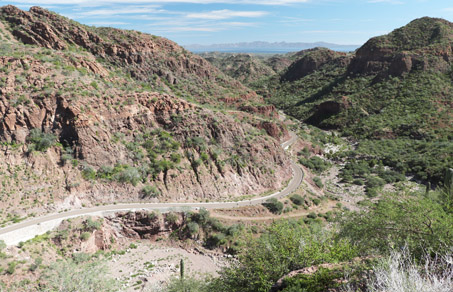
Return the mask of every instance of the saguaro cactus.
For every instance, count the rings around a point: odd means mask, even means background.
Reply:
[[[180,261],[180,278],[182,282],[184,279],[184,261],[182,258]]]
[[[443,189],[442,191],[444,198],[446,206],[450,211],[453,207],[453,170],[452,168],[448,168],[445,173]]]

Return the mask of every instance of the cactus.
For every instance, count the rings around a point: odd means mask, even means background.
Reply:
[[[448,168],[446,171],[444,181],[444,187],[447,194],[447,195],[451,197],[453,194],[453,170],[452,168]]]
[[[445,173],[444,181],[443,185],[443,189],[442,191],[444,199],[447,209],[453,209],[453,170],[452,168],[448,168]]]
[[[183,280],[184,280],[184,261],[182,258],[180,261],[180,279]]]
[[[428,196],[431,189],[431,182],[428,182],[426,186],[425,195]]]

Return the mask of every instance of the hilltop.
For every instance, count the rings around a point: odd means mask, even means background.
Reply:
[[[28,13],[13,6],[0,7],[1,66],[0,77],[0,149],[1,193],[2,222],[54,210],[104,203],[147,201],[188,201],[231,200],[238,196],[253,195],[280,188],[291,176],[288,159],[280,146],[280,139],[285,139],[288,130],[277,119],[275,107],[265,104],[255,92],[224,74],[201,57],[194,55],[167,39],[133,31],[88,27],[38,7],[32,7]]]
[[[453,24],[445,20],[432,18],[421,18],[413,21],[406,26],[395,30],[387,35],[372,38],[353,54],[347,55],[326,50],[304,51],[299,53],[306,56],[290,65],[281,75],[276,75],[268,79],[266,96],[278,107],[301,120],[325,129],[338,129],[345,135],[360,140],[360,156],[367,155],[369,160],[381,161],[403,173],[415,174],[420,178],[439,181],[445,168],[452,163],[453,113],[452,74],[453,56],[452,50],[453,38]]]

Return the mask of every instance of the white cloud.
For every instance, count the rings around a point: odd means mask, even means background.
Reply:
[[[222,22],[215,25],[205,24],[195,24],[191,25],[187,23],[179,23],[175,25],[171,26],[161,25],[163,24],[155,25],[151,24],[149,25],[151,33],[163,33],[186,32],[217,32],[222,31],[229,30],[233,28],[237,28],[254,26],[256,25],[252,23],[236,22]]]
[[[14,3],[19,3],[33,5],[59,5],[72,5],[95,6],[99,6],[115,4],[123,4],[127,5],[132,4],[152,4],[175,3],[211,4],[222,3],[225,4],[244,4],[267,5],[286,5],[290,4],[307,3],[313,0],[129,0],[131,1],[123,0],[42,0],[38,1],[34,0],[15,0]]]
[[[156,8],[160,6],[156,6],[148,7],[150,6],[142,7],[133,6],[131,7],[121,7],[117,9],[100,9],[87,11],[79,13],[78,14],[79,17],[103,16],[110,16],[126,14],[137,14],[156,13],[160,11]]]
[[[85,24],[87,25],[104,26],[124,25],[129,25],[130,23],[123,22],[111,21],[102,21],[98,22],[89,22]]]
[[[383,3],[394,4],[401,5],[399,4],[404,4],[404,2],[397,0],[369,0],[368,3]]]
[[[260,17],[264,16],[268,14],[268,12],[262,11],[235,11],[224,9],[226,10],[219,10],[207,12],[195,13],[190,13],[186,15],[187,18],[204,19],[218,20],[231,18],[236,17],[247,17],[249,18]]]

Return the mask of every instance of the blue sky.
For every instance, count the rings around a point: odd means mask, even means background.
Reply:
[[[453,21],[453,1],[449,0],[264,0],[132,0],[40,0],[24,0],[8,1],[0,0],[1,5],[12,4],[24,9],[37,5],[51,10],[87,25],[110,26],[125,29],[131,29],[166,37],[182,45],[245,42],[254,41],[285,42],[311,42],[322,41],[340,44],[362,44],[371,37],[384,34],[406,24],[416,18],[424,16],[439,17]]]

